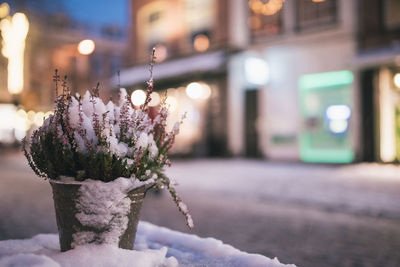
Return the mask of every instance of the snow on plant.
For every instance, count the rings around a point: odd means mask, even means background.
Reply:
[[[86,92],[83,97],[78,95],[73,96],[67,84],[67,78],[61,79],[56,70],[54,77],[56,96],[54,114],[47,118],[39,129],[35,130],[29,140],[23,139],[23,150],[30,166],[39,177],[58,180],[63,176],[73,177],[76,181],[83,181],[89,179],[110,182],[120,177],[133,178],[151,183],[160,188],[166,186],[179,209],[185,216],[189,227],[193,227],[193,221],[186,206],[179,197],[170,180],[164,173],[164,166],[170,166],[168,152],[174,143],[177,134],[182,120],[176,123],[171,131],[166,130],[168,111],[164,98],[155,116],[150,116],[148,104],[151,100],[151,95],[154,86],[152,74],[155,56],[153,51],[150,67],[150,79],[147,83],[145,103],[138,108],[134,108],[125,89],[120,90],[118,102],[114,103],[110,100],[106,105],[99,97],[99,84],[90,92]],[[60,81],[62,91],[59,95],[59,87]]]

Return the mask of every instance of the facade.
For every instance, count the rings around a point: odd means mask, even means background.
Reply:
[[[400,73],[399,49],[400,37],[400,20],[398,14],[400,11],[400,5],[399,1],[390,0],[382,1],[371,1],[359,0],[360,15],[358,18],[358,48],[357,65],[360,71],[360,97],[362,117],[361,129],[365,133],[362,138],[363,154],[363,160],[370,161],[399,162],[400,158],[400,107],[399,103]]]
[[[241,106],[241,110],[236,110],[236,117],[241,115],[242,125],[232,122],[232,132],[248,135],[232,137],[232,145],[237,153],[249,150],[249,146],[260,147],[258,153],[271,160],[300,160],[308,162],[350,162],[356,160],[360,152],[359,145],[357,89],[357,70],[354,64],[357,53],[357,37],[355,16],[356,12],[356,1],[335,0],[315,1],[285,1],[281,7],[273,12],[265,12],[265,6],[255,5],[258,1],[249,1],[248,23],[250,40],[247,49],[241,54],[235,55],[236,59],[246,64],[247,55],[251,54],[264,61],[268,68],[268,78],[266,82],[257,86],[243,86],[233,90],[238,94],[235,106]],[[252,115],[247,98],[253,94],[257,96],[257,115]],[[251,132],[256,132],[258,144],[250,144]],[[240,126],[246,130],[240,131]],[[233,80],[232,84],[239,84]]]
[[[161,1],[132,1],[133,20],[127,66],[121,73],[120,84],[131,90],[144,89],[144,82],[148,76],[148,60],[151,47],[157,47],[159,63],[155,71],[156,87],[161,93],[170,87],[178,112],[191,111],[188,129],[181,135],[182,152],[197,155],[225,155],[263,157],[273,160],[289,160],[310,162],[343,163],[358,161],[397,161],[400,156],[400,109],[397,105],[400,82],[398,50],[399,36],[398,1],[297,0],[293,1],[233,0],[227,5],[226,1],[165,0]],[[205,84],[211,88],[210,98],[193,100],[187,93],[188,87],[193,81]]]
[[[167,102],[170,106],[173,114],[171,122],[177,121],[186,111],[187,115],[174,149],[176,154],[191,154],[197,156],[221,156],[229,154],[229,149],[227,145],[227,117],[228,69],[227,65],[230,55],[239,49],[243,42],[241,33],[236,30],[246,29],[245,17],[235,17],[235,12],[241,15],[240,11],[246,8],[246,3],[240,0],[226,1],[207,0],[203,1],[189,0],[178,0],[138,1],[131,1],[132,18],[131,39],[127,54],[126,68],[121,71],[120,79],[115,76],[114,85],[119,84],[132,92],[145,89],[145,81],[149,78],[148,66],[151,49],[156,46],[156,60],[158,64],[154,71],[155,89],[160,97],[168,90]]]

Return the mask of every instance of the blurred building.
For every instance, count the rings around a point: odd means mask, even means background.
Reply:
[[[347,163],[362,160],[391,162],[400,159],[400,115],[399,98],[400,78],[399,40],[400,35],[399,4],[397,0],[356,0],[352,1],[342,0],[235,0],[229,1],[163,0],[131,1],[132,16],[131,39],[125,68],[121,74],[121,85],[133,90],[144,89],[148,73],[149,53],[154,45],[157,49],[158,64],[155,70],[156,88],[161,92],[168,89],[171,105],[176,114],[188,111],[189,119],[179,141],[181,152],[205,155],[231,155],[260,156],[275,160],[301,160],[307,162]],[[210,97],[202,97],[202,91],[211,92]]]
[[[10,14],[1,19],[11,21],[14,14],[18,12],[25,14],[29,24],[29,29],[26,37],[23,63],[23,87],[20,92],[12,93],[8,87],[7,70],[8,59],[0,55],[0,101],[1,105],[0,110],[2,116],[7,113],[9,117],[14,118],[3,122],[0,137],[0,143],[13,141],[13,132],[22,132],[17,135],[17,140],[23,136],[23,132],[33,126],[41,125],[43,118],[53,107],[55,96],[53,77],[55,68],[57,68],[62,79],[64,75],[68,75],[68,84],[73,92],[82,92],[95,86],[98,81],[103,91],[102,96],[108,98],[111,90],[110,77],[114,75],[120,68],[126,45],[123,34],[120,29],[111,26],[103,28],[101,34],[92,35],[87,32],[84,25],[79,24],[70,19],[65,12],[48,12],[45,8],[41,9],[40,6],[30,6],[26,1],[17,1],[10,8]],[[86,39],[94,41],[95,47],[90,47],[91,43],[85,42],[78,51],[79,42]],[[15,125],[15,121],[20,122]]]
[[[362,160],[387,162],[400,161],[400,19],[399,15],[400,9],[400,2],[395,0],[377,1],[379,0],[359,0],[358,33],[358,55],[356,63],[359,67],[360,91],[361,129],[363,133],[361,141],[362,149]]]
[[[155,70],[156,88],[162,91],[171,87],[169,94],[176,104],[175,111],[189,111],[188,127],[180,136],[186,140],[178,142],[186,152],[205,155],[225,154],[267,157],[273,159],[289,159],[311,161],[352,162],[358,149],[356,119],[353,95],[355,85],[353,64],[357,51],[355,16],[355,2],[340,0],[313,1],[309,0],[287,1],[238,0],[230,1],[165,0],[161,1],[132,1],[132,20],[131,43],[128,54],[127,68],[121,73],[121,85],[133,90],[144,89],[144,82],[148,76],[149,52],[154,45],[157,49],[159,63]],[[204,99],[200,97],[201,86],[190,86],[192,82],[202,83],[211,89],[211,97]],[[199,91],[192,97],[190,91]]]
[[[120,81],[121,85],[132,91],[145,89],[145,81],[149,78],[148,65],[152,48],[156,46],[156,55],[157,65],[154,71],[155,85],[157,92],[161,97],[168,91],[167,103],[170,104],[173,115],[170,121],[179,120],[181,115],[187,112],[187,116],[175,147],[175,153],[214,156],[227,155],[229,149],[227,145],[228,127],[228,61],[231,55],[240,47],[244,34],[240,29],[246,30],[246,17],[238,19],[237,14],[241,17],[241,10],[247,6],[242,0],[223,0],[219,1],[211,0],[198,1],[194,0],[173,0],[137,1],[131,1],[132,18],[131,39],[127,55],[126,69],[121,72]],[[114,82],[118,84],[117,77]]]
[[[262,83],[238,87],[240,83],[234,83],[238,88],[234,91],[238,93],[236,106],[242,106],[236,112],[242,114],[242,125],[237,127],[245,127],[244,136],[237,140],[246,140],[235,144],[237,151],[248,151],[254,154],[259,153],[270,159],[300,160],[308,162],[350,162],[355,160],[360,148],[357,106],[357,81],[355,77],[358,69],[353,65],[357,54],[357,32],[356,28],[357,8],[357,1],[335,0],[322,0],[268,1],[250,0],[248,10],[249,44],[246,50],[235,56],[237,61],[249,64],[249,54],[264,61],[265,67],[265,79]],[[260,69],[253,66],[253,73]],[[252,134],[258,138],[251,139]],[[252,101],[258,104],[256,108]]]

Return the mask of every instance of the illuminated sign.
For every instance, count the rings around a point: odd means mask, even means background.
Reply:
[[[352,100],[352,85],[354,77],[351,71],[344,70],[340,71],[302,75],[299,80],[299,90],[301,113],[303,120],[303,125],[299,140],[300,159],[307,162],[346,163],[352,162],[355,156],[353,151],[350,133],[351,133],[350,123]]]

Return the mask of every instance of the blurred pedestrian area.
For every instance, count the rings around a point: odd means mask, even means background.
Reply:
[[[193,199],[217,195],[222,198],[241,200],[250,199],[260,203],[264,202],[336,212],[380,218],[400,219],[400,166],[391,164],[367,163],[358,163],[347,165],[325,165],[307,164],[299,162],[274,162],[257,159],[236,158],[232,159],[222,158],[212,159],[173,159],[172,167],[167,169],[167,173],[178,186],[179,191]],[[9,238],[14,235],[8,236],[6,229],[1,229],[2,224],[7,223],[11,228],[21,223],[34,224],[32,220],[18,220],[12,215],[33,216],[39,215],[25,212],[35,207],[43,211],[41,206],[45,200],[52,211],[50,189],[47,182],[35,176],[29,167],[22,153],[13,150],[0,153],[0,204],[1,214],[7,214],[10,219],[0,221],[1,238]],[[15,237],[23,235],[17,231]],[[12,223],[14,217],[16,225]]]

